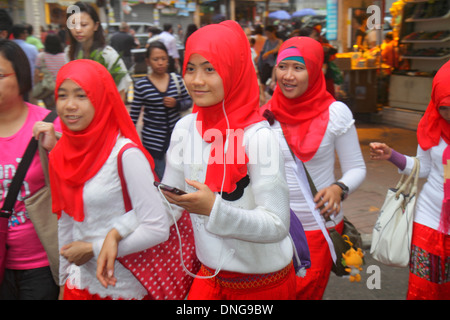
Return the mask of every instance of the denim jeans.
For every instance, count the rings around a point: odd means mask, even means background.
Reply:
[[[59,293],[59,286],[56,285],[54,281],[49,266],[40,268],[25,270],[16,270],[6,269],[5,272],[3,281],[0,287],[0,300],[57,300]]]

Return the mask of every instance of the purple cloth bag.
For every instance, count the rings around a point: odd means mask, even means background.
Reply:
[[[292,210],[290,210],[290,234],[292,239],[294,243],[295,249],[300,260],[300,265],[294,253],[293,261],[296,274],[303,269],[307,269],[311,267],[310,253],[305,233],[301,222]]]

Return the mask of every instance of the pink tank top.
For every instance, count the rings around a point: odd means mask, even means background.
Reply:
[[[45,185],[45,181],[38,153],[37,153],[29,169],[25,178],[15,206],[15,212],[9,220],[9,226],[7,244],[9,246],[6,267],[10,269],[23,270],[44,267],[49,265],[46,253],[29,218],[25,207],[24,200],[32,195]],[[29,108],[27,120],[20,130],[13,135],[5,138],[0,137],[0,206],[2,206],[10,184],[20,161],[32,136],[32,129],[35,122],[43,120],[49,112],[49,110],[31,104],[27,104]],[[58,118],[54,123],[57,131],[61,128]]]

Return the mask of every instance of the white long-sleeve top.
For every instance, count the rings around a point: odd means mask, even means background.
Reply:
[[[448,145],[441,137],[439,144],[425,151],[418,145],[416,158],[417,157],[420,163],[420,169],[419,178],[427,178],[427,179],[418,196],[416,204],[414,221],[433,229],[438,230],[440,219],[444,194],[443,184],[444,182],[444,170],[442,160],[443,152]],[[398,172],[409,175],[414,165],[414,161],[412,157],[406,156],[407,161],[404,170]]]
[[[245,128],[244,143],[249,160],[247,166],[250,183],[245,189],[241,198],[235,201],[225,201],[218,194],[209,217],[190,213],[194,230],[197,256],[202,263],[210,268],[243,273],[267,273],[277,271],[288,265],[293,257],[293,247],[289,236],[290,214],[287,183],[285,179],[284,162],[279,149],[279,144],[267,122],[264,121]],[[203,141],[195,126],[196,114],[192,114],[181,119],[174,129],[167,157],[167,164],[163,183],[191,192],[197,191],[185,183],[185,178],[203,183],[205,179],[207,166],[211,145]],[[180,208],[170,207],[180,216]]]
[[[339,180],[349,187],[349,194],[357,189],[364,179],[366,174],[366,166],[361,151],[352,113],[346,105],[341,102],[335,102],[330,105],[329,112],[329,122],[325,134],[319,147],[313,158],[304,164],[315,184],[317,190],[324,188]],[[312,214],[304,195],[299,185],[294,168],[296,165],[293,158],[284,136],[279,122],[277,120],[271,128],[277,132],[286,167],[286,176],[289,187],[290,203],[291,208],[299,218],[302,223],[305,230],[319,230],[320,226]],[[335,173],[335,162],[337,152],[343,176],[336,180]],[[340,212],[332,218],[336,224],[342,221],[344,215],[342,205]]]
[[[118,283],[113,287],[104,288],[96,278],[97,259],[107,233],[114,227],[124,239],[119,243],[118,252],[119,257],[144,250],[167,240],[169,235],[170,221],[160,197],[156,189],[153,185],[154,177],[147,160],[143,153],[137,148],[128,149],[123,154],[123,170],[133,210],[125,213],[121,184],[117,164],[117,157],[120,150],[125,144],[131,142],[129,139],[119,138],[109,157],[104,165],[94,177],[85,183],[83,194],[85,217],[83,222],[77,222],[63,212],[59,222],[59,247],[74,241],[84,241],[93,243],[94,257],[83,265],[79,267],[69,263],[65,258],[60,257],[60,284],[64,285],[69,278],[69,283],[80,289],[88,289],[91,293],[106,297],[129,299],[142,299],[147,293],[145,289],[129,270],[116,260],[115,267],[115,275]]]

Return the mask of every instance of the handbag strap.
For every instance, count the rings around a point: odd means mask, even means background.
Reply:
[[[413,157],[414,161],[414,165],[409,175],[405,180],[406,175],[402,175],[399,182],[397,186],[396,197],[397,198],[402,193],[406,193],[411,195],[409,196],[411,196],[416,193],[417,189],[418,180],[420,169],[420,164],[419,160],[415,157]]]
[[[317,193],[318,192],[312,179],[304,163],[304,162],[299,159],[299,160],[302,164],[307,177],[308,182],[312,193],[314,198]],[[294,153],[291,148],[287,142],[287,140],[285,140],[291,154],[294,160],[295,161],[296,161],[296,157]],[[328,217],[324,217],[326,221],[330,221],[332,220]],[[322,209],[324,208],[324,205],[323,205],[319,208]],[[285,139],[284,133],[283,136]]]
[[[132,206],[125,179],[124,177],[123,168],[123,164],[122,157],[124,152],[129,149],[138,147],[135,144],[131,143],[127,143],[127,144],[123,146],[119,152],[117,160],[118,168],[118,173],[120,178],[122,189],[122,191],[124,202],[126,212],[130,211],[132,210]]]
[[[181,95],[181,90],[180,85],[178,81],[177,77],[175,73],[170,73],[170,75],[177,89],[177,93],[179,98]]]
[[[18,194],[27,172],[31,164],[38,147],[38,142],[33,136],[28,145],[20,163],[19,164],[10,186],[6,197],[4,201],[3,206],[0,212],[0,217],[8,217],[8,218],[12,215]],[[55,111],[51,111],[43,120],[45,122],[52,122],[56,119],[57,115]]]

